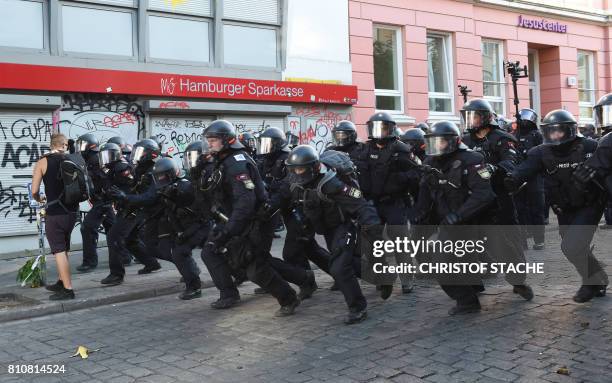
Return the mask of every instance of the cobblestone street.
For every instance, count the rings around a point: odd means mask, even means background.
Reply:
[[[487,289],[482,298],[484,310],[476,315],[449,317],[446,312],[452,303],[436,285],[420,279],[413,293],[401,296],[397,290],[389,301],[382,302],[373,286],[366,285],[365,291],[370,304],[368,320],[350,327],[342,324],[345,308],[341,293],[328,290],[332,279],[317,272],[320,288],[312,299],[303,302],[295,316],[281,319],[272,316],[278,305],[271,297],[252,295],[254,285],[247,283],[241,287],[242,305],[230,310],[216,311],[207,307],[217,296],[216,289],[206,289],[201,299],[184,302],[172,295],[20,321],[0,324],[0,381],[5,382],[266,382],[347,381],[442,382],[611,382],[612,353],[611,299],[607,296],[579,306],[570,299],[578,286],[578,279],[561,254],[556,233],[548,230],[548,248],[543,252],[528,251],[529,261],[545,260],[547,268],[559,267],[566,270],[562,283],[544,279],[533,282],[537,297],[531,302],[523,302],[500,277],[486,280]],[[57,375],[8,375],[7,366],[13,364],[65,364],[65,373]],[[612,231],[598,231],[595,252],[609,264]],[[85,360],[70,357],[79,345],[99,350]],[[568,368],[569,376],[556,373],[562,367]]]

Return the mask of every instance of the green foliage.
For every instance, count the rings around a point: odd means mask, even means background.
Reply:
[[[38,264],[34,267],[34,271],[32,268],[36,261],[37,256],[30,256],[27,262],[18,270],[17,275],[17,282],[21,283],[23,287],[24,286],[28,286],[34,288],[41,287],[43,284],[43,272],[45,265],[45,257],[40,257]],[[29,255],[32,252],[26,251]]]

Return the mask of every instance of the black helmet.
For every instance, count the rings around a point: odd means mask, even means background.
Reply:
[[[257,149],[257,140],[253,134],[249,132],[244,132],[239,135],[239,140],[242,145],[246,148],[247,148],[253,153],[255,153]]]
[[[319,155],[313,147],[308,145],[297,145],[290,153],[285,163],[291,175],[291,182],[304,185],[315,179],[320,172],[320,166]]]
[[[75,151],[85,156],[92,152],[99,152],[99,142],[97,138],[91,133],[86,133],[86,134],[79,136],[75,142]]]
[[[389,138],[396,137],[396,124],[391,115],[385,112],[378,112],[370,117],[367,123],[368,135],[368,139],[385,139]]]
[[[159,147],[160,152],[163,151],[163,146],[164,142],[161,138],[161,137],[157,135],[153,135],[148,138],[156,142]]]
[[[117,144],[110,142],[106,142],[108,143],[102,145],[98,153],[98,159],[100,167],[104,167],[114,162],[118,161],[122,159],[122,155],[121,148]]]
[[[591,123],[586,123],[579,126],[579,131],[584,137],[595,138],[597,137],[597,133],[595,125]]]
[[[461,136],[459,128],[457,127],[455,123],[448,121],[438,121],[431,126],[429,132],[424,136],[425,142],[425,150],[427,155],[434,156],[439,156],[455,152],[457,150],[466,148],[464,144],[461,143]]]
[[[127,142],[123,137],[119,136],[115,136],[110,138],[107,140],[107,143],[113,143],[118,145],[122,150],[122,152],[124,148],[127,144]]]
[[[197,167],[201,165],[202,163],[207,162],[210,157],[210,153],[208,143],[205,141],[195,141],[187,145],[183,154],[183,168],[188,172]]]
[[[257,154],[261,155],[265,155],[275,153],[284,149],[287,145],[287,141],[285,133],[280,129],[276,127],[268,127],[261,133],[257,141]]]
[[[181,172],[179,167],[175,160],[171,158],[167,157],[163,157],[156,162],[154,166],[152,171],[155,184],[159,187],[167,186],[175,182],[179,177]]]
[[[512,121],[504,116],[497,116],[496,120],[499,127],[501,129],[507,132],[511,132],[512,130]]]
[[[573,141],[576,137],[580,137],[582,136],[578,130],[576,119],[574,117],[568,110],[558,109],[550,112],[545,116],[540,125],[544,139],[544,143],[554,145],[558,145]]]
[[[148,161],[152,161],[160,156],[160,149],[158,145],[154,140],[150,139],[144,139],[137,142],[134,146],[130,156],[130,162],[135,164]]]
[[[128,143],[125,146],[122,150],[123,155],[127,157],[129,157],[130,156],[132,151],[133,151],[133,145],[132,145]]]
[[[526,133],[538,129],[538,117],[537,113],[533,110],[528,108],[524,108],[519,111],[520,121],[519,131],[522,133]]]
[[[425,122],[420,122],[414,127],[420,129],[425,133],[428,133],[429,129],[429,125]]]
[[[353,122],[347,120],[343,120],[336,124],[332,130],[332,134],[333,140],[336,145],[340,147],[348,146],[356,142],[357,137],[357,133],[356,128]]]
[[[214,120],[204,131],[204,136],[206,139],[211,138],[216,138],[221,140],[223,145],[222,151],[229,148],[236,149],[243,149],[244,147],[237,138],[236,131],[235,127],[229,121],[223,120]]]
[[[421,129],[415,128],[411,128],[406,131],[401,137],[401,141],[409,145],[413,149],[417,150],[420,149],[424,149],[425,142],[424,138],[425,134]]]
[[[596,126],[602,136],[612,131],[612,93],[608,93],[600,98],[596,105],[593,108],[595,123]]]
[[[491,105],[487,100],[477,98],[467,101],[461,110],[462,123],[465,131],[470,132],[477,131],[492,125],[496,127],[497,123],[495,120],[495,113]]]

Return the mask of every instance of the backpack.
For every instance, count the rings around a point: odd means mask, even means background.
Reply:
[[[62,203],[65,205],[74,205],[89,199],[93,190],[93,184],[87,170],[87,166],[82,156],[77,153],[65,155],[60,164],[60,169],[59,176],[63,183],[64,189],[60,198]]]
[[[330,201],[322,191],[323,186],[333,178],[337,176],[342,181],[347,184],[356,188],[359,188],[359,184],[357,178],[356,168],[352,161],[347,153],[333,150],[327,150],[320,155],[320,162],[324,164],[329,170],[322,178],[317,187],[317,192],[320,198],[325,201]]]

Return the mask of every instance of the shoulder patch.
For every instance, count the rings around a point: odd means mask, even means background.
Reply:
[[[362,196],[362,194],[360,190],[356,188],[346,185],[343,189],[343,193],[348,196],[355,198],[361,198]]]
[[[237,154],[233,156],[236,161],[246,161],[246,159],[244,155],[242,154]]]
[[[236,180],[243,183],[246,189],[251,190],[255,189],[255,185],[248,174],[244,173],[242,173],[235,176]]]
[[[487,166],[475,165],[474,168],[477,169],[477,174],[483,179],[490,179],[491,175],[491,174],[488,167]]]

